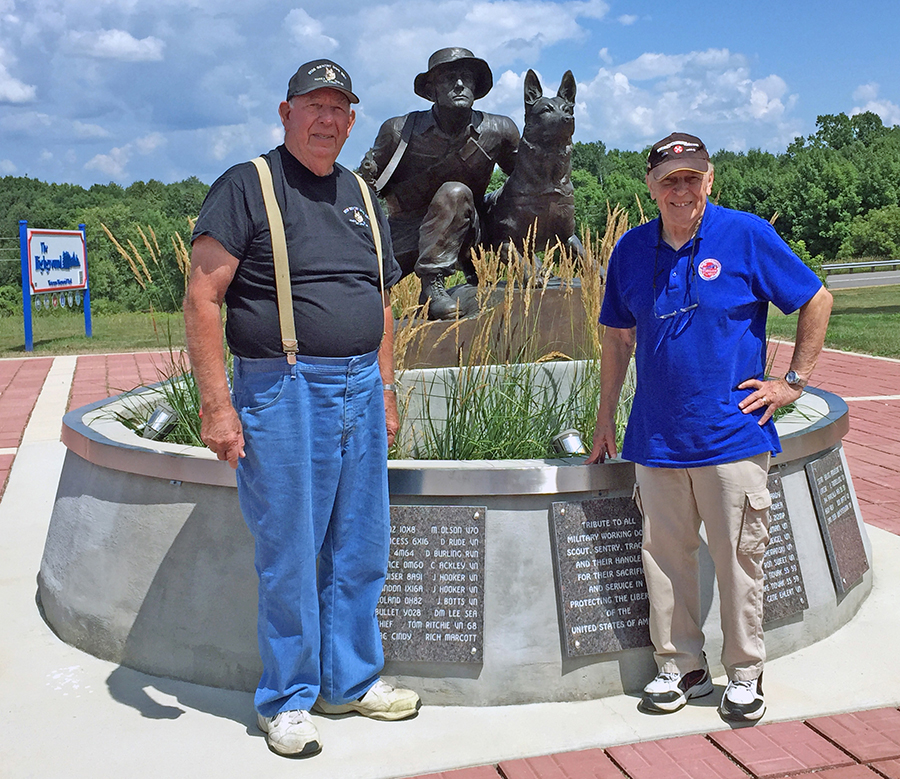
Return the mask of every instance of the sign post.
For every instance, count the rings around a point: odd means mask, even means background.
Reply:
[[[26,351],[33,351],[32,297],[45,293],[52,293],[55,306],[58,293],[76,291],[83,296],[85,331],[86,337],[92,337],[92,328],[86,252],[85,224],[80,224],[78,230],[54,230],[28,229],[27,220],[20,220],[20,232],[23,308]]]

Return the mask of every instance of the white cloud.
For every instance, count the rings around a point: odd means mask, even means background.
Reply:
[[[84,165],[85,169],[98,171],[103,174],[108,176],[112,179],[120,179],[125,177],[126,171],[126,167],[131,157],[130,145],[111,149],[108,154],[100,154],[96,155]]]
[[[650,52],[642,54],[636,59],[619,67],[618,70],[632,80],[645,80],[663,77],[672,77],[685,73],[696,73],[716,68],[720,69],[740,67],[746,67],[745,59],[740,55],[733,55],[726,49],[710,49],[703,51],[696,51],[685,54],[670,55]]]
[[[675,75],[682,71],[687,55],[668,55],[657,53],[644,53],[638,58],[619,67],[618,71],[630,80],[637,81]]]
[[[109,131],[99,125],[86,123],[76,120],[72,124],[72,129],[75,136],[84,139],[92,139],[105,138],[110,136]]]
[[[124,179],[127,175],[127,167],[136,152],[141,155],[147,155],[166,144],[166,139],[160,132],[154,132],[121,146],[112,148],[107,154],[98,154],[85,163],[84,168],[88,170],[96,170],[115,179]]]
[[[621,24],[627,26],[632,25],[637,22],[639,18],[637,15],[629,14],[624,14],[617,17],[617,21]]]
[[[134,144],[140,154],[145,155],[149,154],[161,147],[165,145],[166,141],[165,137],[159,132],[154,132],[136,140]]]
[[[334,22],[353,26],[346,32],[346,38],[358,31],[359,40],[358,55],[374,87],[369,100],[396,100],[396,94],[410,94],[414,74],[425,70],[429,56],[439,48],[463,45],[488,62],[495,72],[513,64],[533,66],[545,50],[558,44],[583,40],[588,37],[589,31],[582,21],[603,19],[610,8],[604,0],[561,0],[479,0],[463,3],[458,0],[440,0],[423,5],[419,0],[394,0],[390,2],[360,7],[355,17],[345,14]]]
[[[17,168],[15,164],[11,160],[5,159],[0,159],[0,175],[15,175]]]
[[[871,101],[877,98],[880,89],[879,84],[872,82],[858,86],[853,93],[853,99],[859,101]]]
[[[7,103],[18,104],[32,102],[36,96],[36,87],[25,83],[12,75],[7,67],[15,64],[16,58],[0,45],[0,103]]]
[[[613,60],[609,52],[608,47],[602,47],[598,53],[600,60],[607,64],[612,64]]]
[[[222,161],[236,150],[246,148],[252,143],[253,135],[248,125],[233,125],[214,128],[206,134],[208,152],[214,161]],[[283,138],[283,134],[272,133],[270,136],[273,141],[272,146],[277,145]]]
[[[884,125],[890,127],[894,125],[900,125],[900,106],[890,101],[884,100],[872,100],[862,106],[853,108],[850,113],[851,116],[869,111],[876,114],[881,118]]]
[[[797,131],[796,123],[787,116],[796,103],[796,95],[790,95],[786,82],[776,74],[753,79],[746,57],[724,49],[710,49],[679,54],[646,53],[616,68],[603,67],[583,85],[579,84],[579,107],[577,111],[577,125],[586,137],[601,137],[609,146],[627,138],[637,138],[646,144],[675,128],[691,131],[707,128],[720,132],[724,141],[735,148],[746,135],[746,127],[738,132],[736,127],[748,125],[760,128],[770,137],[788,142]]]
[[[4,65],[0,65],[0,102],[13,103],[25,103],[33,101],[36,96],[36,87],[32,85],[28,85],[11,75]]]
[[[787,86],[783,79],[774,74],[765,78],[754,81],[747,81],[742,83],[736,92],[749,96],[745,109],[751,117],[758,120],[763,119],[777,119],[784,114],[786,107],[782,99],[787,92]]]
[[[336,39],[325,34],[325,28],[322,22],[312,17],[303,8],[294,8],[285,19],[285,25],[295,42],[300,46],[324,55],[334,52],[340,44]]]
[[[876,113],[887,127],[900,124],[900,106],[888,100],[878,99],[880,89],[879,84],[872,82],[858,87],[853,92],[853,100],[866,101],[863,105],[854,107],[850,112],[851,116],[866,112]]]
[[[29,133],[37,131],[44,132],[44,130],[53,126],[53,120],[48,114],[35,111],[21,111],[14,113],[11,112],[6,115],[0,115],[0,126],[6,131],[12,133]]]
[[[111,59],[128,62],[161,61],[166,43],[152,35],[138,40],[127,31],[115,29],[97,31],[69,32],[66,37],[68,51],[73,53],[101,59]]]

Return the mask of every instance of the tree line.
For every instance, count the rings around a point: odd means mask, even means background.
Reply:
[[[27,220],[30,228],[75,229],[85,223],[92,308],[96,313],[154,309],[168,312],[180,307],[184,286],[171,239],[178,233],[188,244],[190,232],[189,219],[195,219],[209,187],[195,177],[167,185],[155,180],[136,182],[124,188],[114,183],[92,186],[88,189],[73,184],[49,184],[32,178],[7,176],[0,179],[0,237],[7,239],[0,246],[4,247],[0,264],[0,313],[21,313],[21,275],[18,244],[19,220]],[[104,224],[127,250],[130,242],[141,256],[154,282],[142,287],[136,280],[130,265],[101,228]],[[140,231],[148,238],[155,253],[154,234],[159,248],[158,263],[153,263]]]
[[[773,221],[776,229],[805,260],[815,263],[838,258],[873,257],[900,257],[900,126],[886,127],[877,114],[866,112],[852,117],[843,114],[818,116],[815,134],[796,138],[783,153],[718,151],[712,158],[716,169],[712,200],[724,206],[748,211]],[[113,183],[85,188],[69,184],[50,184],[26,177],[0,177],[0,238],[17,239],[19,220],[26,219],[33,228],[73,229],[83,222],[86,226],[92,301],[96,311],[145,310],[150,305],[159,310],[171,310],[179,305],[183,282],[170,240],[177,232],[187,243],[190,229],[188,220],[196,217],[209,186],[195,178],[168,184],[153,180],[122,187]],[[578,227],[603,234],[609,205],[619,204],[629,211],[632,224],[658,214],[644,183],[647,150],[637,151],[608,150],[602,141],[574,143],[572,162]],[[0,314],[21,312],[20,272],[17,243],[6,240],[0,263]],[[136,283],[131,267],[100,227],[103,223],[123,246],[149,256],[139,229],[150,239],[151,230],[158,240],[160,265],[148,267],[155,281],[145,289]]]
[[[712,200],[722,206],[747,211],[773,222],[778,233],[796,249],[823,260],[862,257],[900,257],[900,126],[885,127],[879,115],[867,112],[849,117],[845,114],[818,116],[816,133],[795,139],[781,155],[758,150],[743,152],[720,151],[712,155],[715,171]],[[607,203],[619,203],[628,208],[633,224],[642,213],[652,218],[659,212],[648,196],[644,180],[647,150],[640,152],[607,150],[602,142],[575,143],[572,161],[578,224],[601,230],[605,227]]]

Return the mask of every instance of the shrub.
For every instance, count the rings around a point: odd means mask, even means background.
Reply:
[[[10,316],[21,315],[23,310],[22,293],[20,288],[10,285],[0,286],[0,316]]]

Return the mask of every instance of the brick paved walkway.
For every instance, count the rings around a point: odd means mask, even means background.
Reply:
[[[2,496],[16,452],[38,396],[53,362],[53,357],[19,360],[0,360],[0,496]]]
[[[29,358],[0,360],[0,499],[3,494],[14,459],[24,431],[54,359],[50,356]],[[78,357],[67,409],[77,408],[142,385],[158,381],[161,371],[172,362],[168,352],[143,352],[138,353],[107,355],[87,355]]]
[[[413,779],[626,779],[775,779],[780,777],[827,779],[900,779],[900,711],[894,708],[880,709],[811,719],[805,722],[790,722],[715,732],[706,736],[696,735],[503,762],[496,767],[487,766],[419,776]]]
[[[848,404],[850,415],[850,430],[843,443],[864,521],[900,536],[900,361],[874,358],[827,350],[822,353],[811,383],[842,397]],[[786,372],[791,351],[790,344],[778,348],[772,373],[778,375]]]

